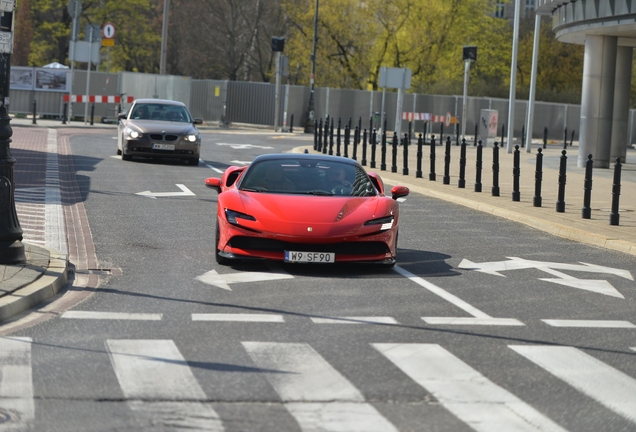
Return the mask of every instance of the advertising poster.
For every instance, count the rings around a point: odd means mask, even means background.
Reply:
[[[41,68],[37,68],[35,71],[35,90],[59,91],[64,92],[68,91],[68,84],[70,80],[70,71],[63,69]]]
[[[33,78],[34,70],[32,67],[11,67],[10,80],[10,89],[21,90],[32,90],[34,86]]]

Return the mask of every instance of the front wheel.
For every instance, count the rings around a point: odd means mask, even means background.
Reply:
[[[215,258],[217,263],[221,265],[227,266],[231,264],[231,260],[220,255],[219,252],[220,252],[219,248],[220,232],[218,220],[217,220],[216,224],[215,235]]]

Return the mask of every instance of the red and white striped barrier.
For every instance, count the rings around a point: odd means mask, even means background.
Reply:
[[[64,97],[64,101],[67,102],[80,103],[86,102],[93,103],[121,103],[122,98],[119,96],[93,95],[85,96],[87,95],[71,95],[65,94]],[[134,100],[134,96],[126,96],[125,99],[126,103],[132,103]]]
[[[459,124],[459,118],[454,116],[444,115],[433,115],[428,113],[402,112],[402,120],[415,121],[420,120],[427,121],[435,123]]]

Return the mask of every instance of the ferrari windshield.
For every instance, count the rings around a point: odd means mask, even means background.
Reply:
[[[307,194],[321,196],[375,196],[377,192],[365,171],[360,166],[332,161],[323,161],[315,159],[280,159],[278,160],[264,160],[253,164],[246,171],[239,185],[240,190],[256,192],[275,193]]]

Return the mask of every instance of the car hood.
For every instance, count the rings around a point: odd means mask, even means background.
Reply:
[[[386,215],[387,209],[380,205],[381,197],[348,197],[295,195],[291,194],[287,195],[236,191],[232,199],[224,202],[226,207],[254,216],[257,220],[253,228],[265,231],[271,231],[284,235],[308,235],[308,231],[311,226],[311,236],[322,236],[345,235],[358,228],[368,220]]]
[[[128,120],[127,126],[142,133],[156,133],[154,132],[168,133],[182,135],[194,133],[198,133],[198,130],[193,125],[189,123],[164,121],[148,120],[136,120],[132,121]]]

